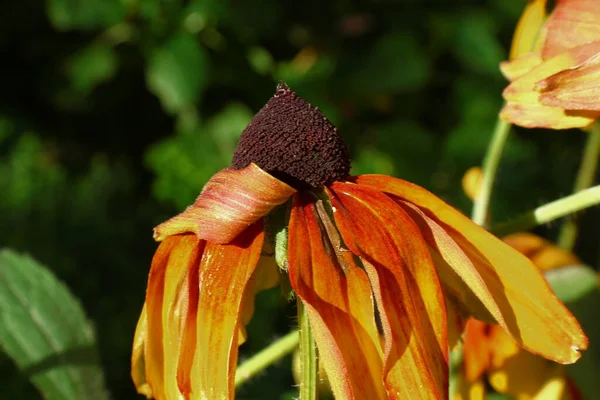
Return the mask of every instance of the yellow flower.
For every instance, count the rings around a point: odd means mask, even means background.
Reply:
[[[600,10],[597,0],[557,0],[555,8],[546,20],[546,0],[532,0],[525,9],[515,33],[510,61],[502,63],[501,68],[503,73],[511,82],[504,92],[506,104],[501,113],[502,118],[520,126],[562,129],[589,126],[600,116],[600,103],[598,99],[600,95]]]
[[[283,264],[285,276],[306,310],[333,393],[339,399],[447,399],[448,385],[448,343],[458,336],[458,312],[501,324],[522,347],[562,363],[576,362],[588,341],[574,318],[552,292],[541,275],[529,260],[424,189],[402,180],[380,175],[349,176],[350,160],[345,146],[335,127],[319,111],[282,84],[274,95],[243,132],[230,168],[220,171],[209,180],[193,205],[180,214],[155,228],[155,240],[162,241],[152,261],[145,303],[134,340],[131,375],[139,392],[157,399],[233,399],[238,346],[244,339],[243,327],[251,315],[254,292],[273,283],[268,277],[277,274],[273,263],[261,256],[266,239],[264,218],[285,202],[291,209],[287,226],[287,252]]]
[[[464,340],[464,376],[460,376],[459,388],[454,400],[476,400],[485,398],[482,377],[486,374],[489,382],[496,391],[513,396],[518,400],[566,400],[579,398],[576,388],[571,384],[562,365],[547,360],[523,350],[500,325],[490,325],[471,318],[466,325]],[[535,235],[527,233],[520,233],[507,236],[504,241],[533,261],[535,265],[543,271],[579,263],[578,258],[572,254]]]

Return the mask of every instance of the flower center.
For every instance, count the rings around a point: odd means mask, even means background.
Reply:
[[[277,178],[300,190],[322,187],[334,181],[346,178],[350,170],[350,160],[348,151],[336,127],[315,107],[311,105],[282,83],[279,83],[275,94],[255,116],[242,133],[233,157],[232,166],[237,169],[241,169],[253,163]]]

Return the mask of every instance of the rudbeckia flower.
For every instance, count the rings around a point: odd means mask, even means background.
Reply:
[[[581,398],[577,389],[566,374],[564,366],[550,361],[521,349],[505,330],[497,324],[491,325],[471,318],[467,323],[464,338],[464,375],[459,378],[460,382],[454,400],[481,400],[485,399],[483,376],[487,375],[489,383],[497,392],[512,396],[518,400],[573,400]],[[576,256],[535,235],[527,233],[519,233],[505,237],[504,241],[531,259],[540,270],[544,271],[581,263]]]
[[[151,263],[145,304],[135,335],[132,363],[132,377],[139,392],[157,399],[233,399],[238,345],[244,338],[243,326],[250,318],[254,293],[263,285],[265,270],[274,266],[268,260],[271,216],[289,213],[284,223],[287,228],[287,248],[279,264],[306,312],[326,371],[336,399],[443,399],[448,397],[448,344],[458,336],[459,315],[474,315],[483,320],[499,323],[524,348],[560,363],[576,362],[588,342],[575,319],[554,295],[541,275],[529,260],[429,192],[409,182],[382,175],[351,176],[349,154],[337,130],[322,113],[283,84],[243,131],[230,168],[218,172],[207,182],[195,203],[178,215],[154,228],[154,238],[161,242]]]
[[[600,115],[600,103],[598,99],[600,95],[600,9],[597,0],[557,0],[553,12],[546,18],[546,0],[533,0],[526,8],[516,30],[511,53],[511,60],[502,64],[500,69],[511,82],[503,93],[507,103],[501,113],[502,118],[512,123],[527,127],[539,127],[557,129],[564,129],[590,126]]]

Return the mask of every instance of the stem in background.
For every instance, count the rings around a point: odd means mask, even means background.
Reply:
[[[538,225],[545,224],[557,219],[584,209],[593,206],[600,204],[600,185],[598,185],[552,202],[539,207],[518,217],[515,219],[498,225],[491,231],[499,237],[512,233],[532,228]]]
[[[492,191],[499,164],[510,130],[511,124],[508,122],[498,118],[482,167],[483,171],[483,178],[480,190],[475,198],[472,216],[472,220],[479,225],[483,226],[487,225],[488,213]]]
[[[293,351],[298,346],[299,340],[299,335],[297,330],[289,333],[285,336],[279,339],[244,362],[237,369],[235,379],[235,386],[238,387],[254,376],[262,371],[269,366]]]
[[[302,301],[298,297],[297,304],[300,332],[301,371],[301,380],[299,389],[300,395],[300,400],[317,400],[317,379],[318,367],[317,352],[311,327]]]
[[[573,192],[576,193],[591,186],[594,182],[600,156],[600,123],[595,123],[590,129],[579,169],[574,186]],[[561,228],[557,242],[561,248],[569,251],[573,249],[577,238],[577,220],[573,218],[566,221]]]

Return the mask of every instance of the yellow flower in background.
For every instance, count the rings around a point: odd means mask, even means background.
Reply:
[[[518,400],[575,400],[580,398],[579,393],[566,374],[563,366],[523,350],[499,325],[490,325],[471,318],[466,325],[464,340],[463,376],[459,377],[459,384],[454,400],[483,400],[485,396],[483,377],[487,376],[489,383],[497,392],[513,396]],[[519,233],[505,237],[504,241],[533,261],[540,270],[544,271],[580,263],[576,256],[535,235],[527,233]]]
[[[546,0],[534,0],[529,2],[516,29],[509,61],[502,63],[501,70],[511,82],[504,92],[506,104],[501,113],[501,117],[509,122],[529,128],[538,127],[556,129],[564,129],[590,126],[600,115],[600,24],[600,7],[597,0],[557,0],[554,10],[546,17]]]
[[[269,256],[264,220],[276,207],[287,203],[291,209],[287,227],[287,249],[283,273],[306,310],[327,376],[336,399],[444,399],[448,397],[448,346],[458,337],[462,315],[469,315],[501,325],[515,341],[528,350],[561,363],[574,363],[588,342],[577,321],[551,291],[538,269],[525,257],[429,192],[409,182],[382,175],[349,176],[350,160],[345,146],[337,130],[323,114],[282,84],[274,95],[242,133],[231,167],[218,172],[206,184],[193,206],[155,228],[155,239],[161,242],[152,261],[144,307],[135,334],[132,361],[132,376],[138,392],[157,399],[233,399],[238,347],[245,337],[244,326],[251,317],[255,292],[276,284],[279,272]]]

